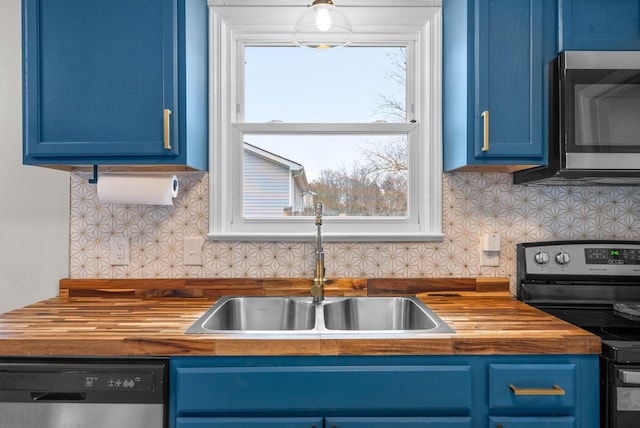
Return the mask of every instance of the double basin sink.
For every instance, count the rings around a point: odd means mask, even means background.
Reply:
[[[283,336],[311,334],[362,335],[366,336],[391,334],[395,337],[429,334],[452,333],[453,330],[418,299],[413,297],[329,297],[317,304],[313,304],[312,297],[234,297],[230,296],[221,298],[188,329],[187,333],[255,335]]]

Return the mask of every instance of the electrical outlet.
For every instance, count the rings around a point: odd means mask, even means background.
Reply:
[[[200,237],[184,237],[183,242],[184,254],[183,265],[188,266],[202,266],[202,253],[203,239]]]
[[[480,243],[480,266],[488,266],[495,267],[500,265],[500,234],[494,233],[486,233],[481,236]]]
[[[129,265],[130,261],[130,256],[129,239],[125,237],[112,237],[110,241],[111,255],[111,263],[113,266],[122,265]]]
[[[500,251],[488,251],[480,250],[480,266],[495,267],[500,266]]]

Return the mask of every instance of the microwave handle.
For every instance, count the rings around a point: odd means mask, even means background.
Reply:
[[[489,110],[481,112],[481,116],[483,120],[483,145],[481,149],[482,152],[486,152],[489,151]]]

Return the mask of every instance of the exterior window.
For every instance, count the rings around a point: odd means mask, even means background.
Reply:
[[[406,47],[350,47],[323,52],[293,47],[244,47],[244,53],[244,108],[240,117],[240,122],[262,124],[265,133],[277,123],[324,123],[329,130],[332,123],[354,123],[354,134],[338,135],[328,132],[290,135],[274,133],[242,134],[243,140],[233,144],[248,144],[243,159],[243,216],[248,217],[270,217],[286,215],[313,215],[315,202],[322,201],[326,216],[356,217],[361,216],[407,216],[408,134],[371,135],[364,126],[361,132],[355,131],[355,124],[396,122],[406,124]]]
[[[335,241],[359,241],[384,240],[407,241],[441,239],[440,61],[440,7],[419,7],[353,8],[348,13],[370,18],[375,10],[386,22],[359,32],[357,41],[348,47],[323,51],[293,47],[288,26],[276,24],[267,32],[246,16],[251,7],[243,7],[244,20],[234,11],[235,7],[213,5],[212,10],[212,83],[210,237],[222,240],[289,240],[308,239],[314,234],[313,217],[315,203],[322,202],[325,208],[324,238]],[[408,15],[416,24],[406,26]]]

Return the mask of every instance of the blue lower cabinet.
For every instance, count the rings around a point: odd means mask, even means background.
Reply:
[[[276,428],[419,428],[511,428],[599,428],[599,355],[476,355],[420,356],[224,357],[173,357],[171,361],[169,428]]]
[[[489,428],[573,428],[577,427],[575,418],[571,417],[492,417],[490,420]]]
[[[178,418],[176,428],[301,428],[430,428],[472,428],[471,417],[366,417],[324,418],[266,418]]]
[[[296,418],[266,418],[178,418],[176,428],[323,428],[323,419],[320,417]]]
[[[576,365],[572,364],[489,364],[489,408],[496,411],[525,411],[529,414],[534,415],[538,413],[569,414],[576,405]]]
[[[365,415],[383,410],[389,414],[414,414],[427,411],[448,415],[469,415],[471,403],[471,378],[469,365],[408,365],[404,366],[363,364],[330,366],[303,365],[284,367],[276,363],[254,367],[177,367],[175,385],[177,405],[181,415],[199,415],[213,412],[219,414],[283,412],[312,412],[320,408],[334,411],[347,412],[357,409]]]
[[[364,418],[325,418],[325,428],[436,428],[440,427],[445,428],[472,428],[471,417],[409,417],[387,418]]]

